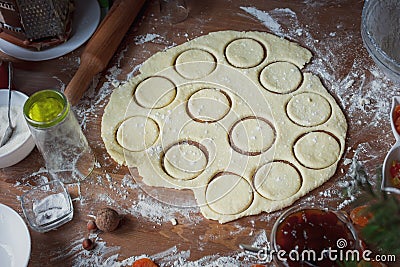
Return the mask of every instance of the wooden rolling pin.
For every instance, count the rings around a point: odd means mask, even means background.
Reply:
[[[87,90],[95,75],[105,69],[114,53],[145,2],[145,0],[119,0],[114,2],[111,8],[102,22],[87,44],[80,58],[80,66],[65,90],[65,94],[72,106],[73,105],[77,104],[86,90]]]

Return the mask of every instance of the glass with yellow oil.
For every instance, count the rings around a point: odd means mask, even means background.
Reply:
[[[66,183],[73,183],[81,181],[88,177],[94,168],[95,160],[95,156],[88,143],[74,114],[68,101],[62,92],[55,90],[42,90],[31,95],[24,105],[23,110],[24,115],[36,144],[44,159],[48,172],[56,179]]]

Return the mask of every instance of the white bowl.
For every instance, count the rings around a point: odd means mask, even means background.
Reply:
[[[11,166],[19,162],[29,155],[35,146],[34,140],[30,133],[29,129],[24,119],[22,112],[23,106],[25,102],[28,98],[28,96],[18,91],[13,90],[11,100],[11,106],[18,107],[16,108],[21,109],[21,115],[18,119],[22,120],[24,126],[22,135],[24,137],[20,140],[12,137],[4,146],[0,148],[0,168],[3,168]],[[0,106],[7,107],[8,105],[8,89],[0,89]],[[2,137],[0,135],[0,140]]]
[[[27,226],[24,221],[19,214],[9,207],[3,204],[0,204],[0,262],[2,267],[17,266],[27,266],[29,261],[31,248],[31,241],[29,232]]]

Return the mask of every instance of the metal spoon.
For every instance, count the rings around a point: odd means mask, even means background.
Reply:
[[[12,127],[11,116],[11,97],[12,93],[11,88],[12,83],[13,71],[12,63],[10,62],[9,61],[8,68],[8,93],[9,91],[8,98],[8,125],[4,134],[2,138],[0,143],[0,147],[1,147],[7,143],[11,137],[14,131],[15,127],[13,125]]]

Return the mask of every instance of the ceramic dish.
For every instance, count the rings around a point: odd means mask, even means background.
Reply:
[[[31,241],[29,232],[27,227],[24,221],[18,213],[9,207],[3,204],[0,204],[0,264],[2,267],[21,266],[27,266],[29,261],[31,248]]]
[[[0,50],[5,53],[13,57],[29,61],[41,61],[56,58],[66,54],[76,49],[89,39],[96,29],[100,19],[100,8],[97,0],[84,0],[80,1],[75,1],[75,10],[73,16],[71,37],[64,43],[41,51],[35,51],[20,47],[4,40],[0,38]]]
[[[28,98],[28,96],[18,91],[13,90],[11,98],[11,106],[21,110],[19,110],[17,129],[16,127],[15,131],[9,141],[2,147],[0,147],[0,168],[3,168],[11,166],[19,162],[29,155],[35,146],[35,144],[28,127],[24,119],[22,111],[24,103]],[[6,109],[8,104],[8,89],[0,89],[0,107]],[[15,118],[11,117],[12,121],[15,127]],[[2,136],[4,132],[1,132],[0,135]]]
[[[397,131],[395,126],[394,117],[394,113],[396,106],[400,105],[400,96],[396,96],[392,98],[392,105],[390,114],[391,128],[396,141],[396,142],[389,151],[386,156],[383,164],[382,177],[381,189],[385,191],[400,194],[400,189],[394,186],[392,182],[392,176],[390,173],[390,168],[394,161],[400,161],[400,135]]]

